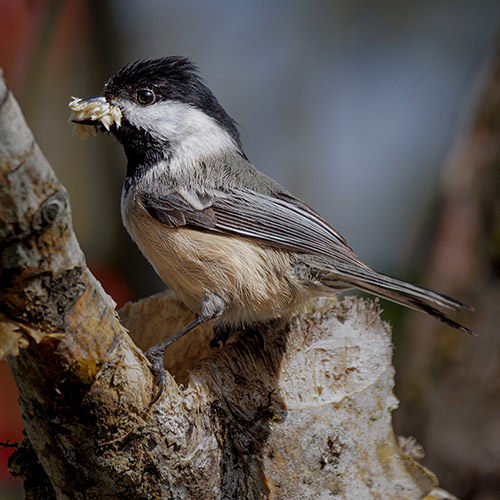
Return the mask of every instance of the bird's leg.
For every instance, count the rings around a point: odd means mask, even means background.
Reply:
[[[151,362],[153,369],[155,386],[158,386],[158,390],[157,394],[152,401],[151,405],[157,401],[163,392],[166,374],[163,364],[165,350],[174,342],[203,322],[198,316],[196,319],[172,335],[157,344],[146,351],[145,354],[146,358]]]
[[[208,321],[215,319],[221,315],[225,308],[225,304],[222,298],[214,294],[210,294],[205,297],[202,302],[201,311],[198,317],[180,330],[160,342],[146,351],[145,355],[152,365],[155,379],[155,385],[158,386],[158,392],[150,405],[154,404],[159,398],[163,391],[166,375],[163,363],[165,350],[173,343],[190,331],[199,325]]]

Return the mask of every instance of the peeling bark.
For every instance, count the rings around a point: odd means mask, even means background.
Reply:
[[[208,350],[209,327],[200,327],[169,348],[166,364],[169,371],[164,392],[157,404],[150,405],[154,389],[150,366],[141,351],[194,317],[169,291],[123,308],[119,321],[113,302],[90,273],[73,232],[68,198],[28,130],[17,104],[2,81],[0,91],[0,352],[7,357],[16,383],[27,437],[11,462],[14,471],[24,477],[27,499],[268,499],[374,498],[401,499],[423,498],[437,485],[433,475],[400,450],[394,439],[390,413],[398,404],[392,392],[394,375],[389,327],[380,320],[377,306],[359,299],[318,300],[303,314],[288,324],[277,321],[261,329],[262,339],[242,333],[235,336],[223,350]]]

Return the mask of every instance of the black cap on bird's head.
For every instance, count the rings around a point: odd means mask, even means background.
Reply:
[[[109,79],[104,88],[104,95],[108,101],[124,99],[133,100],[140,104],[145,106],[158,101],[175,101],[190,105],[202,111],[214,119],[231,134],[234,139],[239,143],[239,134],[234,121],[229,116],[199,75],[197,66],[186,57],[176,56],[145,59],[128,64]]]
[[[76,99],[69,105],[73,112],[71,120],[90,133],[76,131],[81,135],[92,135],[105,129],[113,133],[123,145],[129,160],[133,157],[133,161],[144,161],[139,158],[142,154],[166,155],[169,149],[190,133],[198,133],[198,143],[203,131],[207,132],[202,140],[216,142],[217,138],[209,137],[211,127],[213,136],[216,128],[228,135],[232,143],[241,151],[240,137],[234,121],[226,112],[199,75],[196,67],[187,57],[171,56],[169,57],[144,59],[128,64],[109,79],[104,88],[104,95],[87,99]],[[201,114],[209,119],[202,119]]]

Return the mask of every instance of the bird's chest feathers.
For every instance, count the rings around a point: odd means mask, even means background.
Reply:
[[[144,255],[164,282],[178,294],[181,299],[193,310],[198,311],[203,297],[208,287],[207,270],[203,265],[203,254],[204,250],[199,239],[202,233],[184,228],[173,228],[163,225],[151,216],[137,200],[130,196],[122,199],[122,216],[125,227]]]
[[[193,254],[197,253],[187,234],[193,232],[183,228],[176,228],[168,227],[152,217],[140,202],[135,194],[131,193],[122,198],[121,208],[124,225],[132,238],[155,268],[162,278],[166,268],[174,267],[179,264],[184,265],[186,260],[192,258]]]

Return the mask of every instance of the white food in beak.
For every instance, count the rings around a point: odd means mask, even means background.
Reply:
[[[89,99],[84,99],[72,97],[72,101],[68,105],[72,112],[69,120],[82,121],[99,121],[108,132],[114,123],[118,128],[121,124],[122,115],[121,111],[118,107],[107,102],[104,97],[100,97]],[[73,130],[76,135],[82,139],[86,139],[102,132],[101,125],[92,125],[75,123]]]

